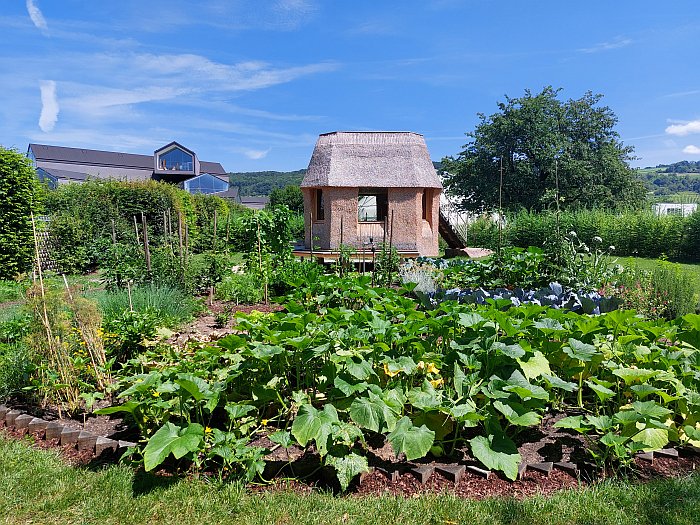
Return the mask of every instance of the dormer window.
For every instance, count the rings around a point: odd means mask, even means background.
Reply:
[[[177,147],[174,148],[164,153],[158,154],[158,162],[157,166],[159,171],[194,171],[194,156]]]

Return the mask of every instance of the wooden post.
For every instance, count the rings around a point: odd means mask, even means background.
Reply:
[[[311,211],[309,212],[310,224],[310,252],[311,258],[313,261],[314,248],[313,227],[313,215]]]
[[[389,255],[390,259],[393,251],[393,236],[394,214],[394,209],[391,212],[391,218],[389,238]],[[392,281],[392,277],[391,264],[388,264],[388,282],[391,283]]]
[[[183,238],[183,216],[182,212],[178,212],[178,228],[179,250],[179,256],[181,260],[181,265],[184,261]]]
[[[136,242],[137,246],[141,244],[141,241],[138,229],[137,220],[136,215],[133,216],[134,222],[135,232],[136,238]]]
[[[128,295],[129,302],[130,312],[133,312],[133,306],[131,288],[131,281],[127,281],[127,285]]]
[[[213,251],[216,252],[217,248],[217,211],[215,208],[214,212],[213,225]]]
[[[230,236],[229,238],[230,228],[230,218],[231,214],[230,209],[228,215],[227,213],[226,230],[226,246],[228,247]]]
[[[145,258],[148,272],[150,278],[151,268],[151,261],[149,245],[148,237],[147,224],[146,218],[144,213],[142,211],[142,222],[143,234],[144,246]]]
[[[115,220],[113,219],[111,219],[112,237],[113,246],[114,245],[116,245],[116,237]]]

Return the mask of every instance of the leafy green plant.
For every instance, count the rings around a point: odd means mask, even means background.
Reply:
[[[254,275],[233,273],[226,276],[216,289],[216,297],[228,301],[233,301],[236,305],[243,304],[255,304],[260,303],[263,299],[263,295],[259,281]]]
[[[32,213],[36,214],[41,208],[43,193],[30,160],[24,155],[17,151],[0,147],[0,279],[11,279],[28,271],[34,258],[34,241],[31,218]]]

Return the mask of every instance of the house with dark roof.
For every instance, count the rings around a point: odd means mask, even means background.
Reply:
[[[81,183],[89,179],[106,179],[130,181],[158,180],[178,185],[190,193],[216,194],[237,200],[238,192],[229,190],[229,178],[221,163],[201,161],[195,152],[176,142],[172,142],[155,151],[152,155],[144,155],[37,144],[29,144],[27,155],[33,162],[39,178],[44,181],[52,188],[69,183]]]
[[[305,245],[294,250],[298,256],[311,255],[319,258],[332,259],[338,256],[341,244],[351,246],[360,251],[369,251],[381,242],[390,242],[403,257],[438,256],[439,203],[442,185],[431,160],[423,135],[410,132],[334,132],[320,135],[313,152],[308,169],[300,187],[304,195]]]

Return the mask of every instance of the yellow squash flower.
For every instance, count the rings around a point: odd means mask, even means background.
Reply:
[[[429,363],[427,366],[427,373],[438,374],[440,373],[440,370],[437,368],[436,367],[434,363]]]
[[[442,378],[437,378],[439,379],[431,380],[430,381],[430,382],[433,387],[433,388],[437,388],[442,385],[444,384],[444,382]]]
[[[391,378],[399,374],[401,372],[397,370],[394,372],[391,371],[386,363],[385,362],[383,369],[385,374]]]

